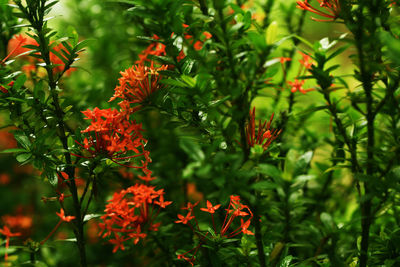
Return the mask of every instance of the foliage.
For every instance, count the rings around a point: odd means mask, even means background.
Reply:
[[[0,0],[0,107],[1,111],[0,148],[0,191],[3,196],[0,232],[4,265],[69,266],[73,264],[119,266],[347,266],[397,266],[400,262],[398,195],[400,174],[399,35],[400,31],[398,1],[380,0],[369,1],[329,0],[308,1],[172,0],[59,1],[37,0],[8,2]]]

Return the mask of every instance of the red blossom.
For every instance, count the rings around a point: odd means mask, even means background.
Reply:
[[[150,67],[142,65],[135,65],[119,73],[123,76],[119,80],[119,85],[115,87],[115,91],[113,97],[110,98],[109,102],[115,100],[116,98],[120,98],[124,101],[120,103],[121,108],[129,113],[130,113],[140,108],[140,107],[131,108],[131,104],[141,104],[146,101],[151,94],[158,90],[162,88],[162,86],[159,82],[162,76],[157,72],[159,71],[166,70],[168,66],[164,65],[160,67],[156,68],[152,61]]]
[[[138,243],[140,239],[144,239],[147,235],[141,232],[143,228],[149,231],[157,231],[161,223],[155,221],[161,208],[164,208],[173,202],[168,201],[164,201],[164,190],[155,190],[155,187],[141,184],[135,184],[135,185],[115,193],[106,206],[105,211],[106,214],[101,217],[102,222],[98,225],[101,230],[100,235],[104,238],[111,237],[110,241],[115,245],[113,252],[116,252],[120,247],[123,251],[123,243],[131,239],[135,245]]]
[[[10,229],[6,226],[4,226],[3,229],[0,229],[0,234],[4,235],[6,237],[5,252],[5,261],[9,260],[8,259],[8,256],[7,251],[9,247],[9,245],[10,237],[14,237],[19,236],[22,234],[20,233],[12,233]]]
[[[217,209],[222,205],[218,204],[213,206],[211,202],[207,200],[207,208],[200,208],[200,210],[208,212],[211,214],[212,221],[214,232],[221,237],[226,238],[231,238],[241,233],[249,235],[253,235],[253,233],[248,230],[253,214],[249,207],[241,203],[239,196],[232,195],[230,198],[230,202],[228,207],[226,210],[226,215],[224,221],[221,226],[219,233],[218,233],[214,219],[214,214]],[[208,232],[204,234],[198,234],[202,232],[200,228],[194,213],[194,208],[198,203],[198,202],[194,204],[188,203],[186,207],[182,208],[189,210],[186,216],[179,214],[178,215],[179,220],[174,222],[177,223],[188,224],[194,233],[198,236],[200,241],[197,246],[182,254],[178,254],[178,259],[182,259],[193,265],[197,252],[206,242],[205,236],[208,235]],[[244,217],[249,216],[245,222],[241,218],[241,225],[233,230],[229,227],[234,223],[236,217],[240,217]],[[195,224],[188,223],[193,219],[195,219]],[[185,255],[189,255],[189,252],[192,256],[190,258]]]
[[[166,49],[165,45],[159,42],[152,42],[148,47],[139,54],[139,60],[136,61],[135,64],[143,65],[145,61],[150,62],[152,61],[149,59],[148,58],[149,55],[160,56],[165,56],[166,54],[165,47]],[[153,35],[153,39],[158,40],[159,40],[159,37],[157,35]]]
[[[180,214],[178,214],[178,216],[179,220],[175,221],[175,223],[179,223],[186,224],[191,220],[195,218],[196,217],[191,215],[191,211],[189,211],[186,216],[184,216]]]
[[[82,147],[92,154],[92,158],[99,156],[106,157],[118,164],[127,167],[144,169],[145,174],[144,179],[149,180],[153,179],[149,170],[147,170],[147,166],[150,161],[149,152],[143,148],[148,141],[142,137],[142,125],[127,119],[127,113],[112,109],[98,109],[97,107],[92,110],[89,109],[82,112],[86,117],[87,120],[91,120],[91,124],[84,130],[82,132],[90,135],[84,139],[83,144],[76,142]],[[128,161],[134,158],[142,158],[141,164],[133,165],[124,165],[122,162]],[[74,156],[83,157],[78,155]]]
[[[56,212],[56,213],[60,218],[61,220],[65,222],[69,222],[75,219],[77,217],[73,216],[65,216],[64,208],[63,210],[61,207],[60,213]]]
[[[212,206],[211,202],[207,200],[207,208],[200,208],[200,210],[213,214],[221,205],[222,204],[218,204],[214,206]]]
[[[309,91],[310,91],[314,90],[312,88],[306,89],[303,88],[303,86],[305,82],[305,80],[301,80],[295,79],[295,81],[293,82],[289,81],[288,83],[291,87],[291,92],[293,93],[297,91],[298,91],[304,94]]]

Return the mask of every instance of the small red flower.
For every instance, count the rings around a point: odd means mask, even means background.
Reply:
[[[244,223],[243,219],[241,219],[241,225],[242,233],[245,234],[250,235],[254,235],[254,233],[248,230],[249,225],[250,227],[250,222],[252,221],[248,220],[245,222]]]
[[[200,208],[200,210],[211,213],[211,214],[215,213],[215,212],[221,205],[222,204],[218,204],[214,206],[212,206],[211,202],[207,200],[207,208]]]
[[[139,60],[136,61],[135,64],[143,65],[145,61],[150,62],[152,61],[149,59],[148,58],[149,55],[161,56],[165,56],[166,54],[165,47],[166,49],[165,45],[159,42],[153,42],[144,50],[139,54]],[[153,39],[158,40],[160,39],[157,35],[153,35]]]
[[[214,232],[218,234],[220,237],[227,238],[232,238],[237,235],[241,233],[250,235],[254,235],[248,228],[253,217],[253,214],[247,205],[243,205],[240,201],[240,197],[232,195],[230,198],[230,202],[228,207],[226,210],[226,215],[223,223],[219,232],[218,233],[214,219],[214,213],[221,205],[212,206],[211,202],[207,200],[207,208],[200,208],[200,210],[211,213],[211,215]],[[179,214],[178,215],[179,220],[174,222],[177,223],[188,224],[192,230],[199,238],[199,242],[197,246],[182,254],[178,254],[178,259],[182,259],[188,262],[193,265],[196,258],[196,254],[202,245],[203,246],[205,243],[205,236],[208,235],[208,232],[204,234],[199,234],[201,231],[197,220],[195,217],[193,207],[199,203],[194,204],[188,203],[187,207],[183,208],[189,210],[186,216]],[[227,231],[231,228],[230,227],[235,220],[237,216],[250,216],[245,223],[241,218],[241,225],[234,230]],[[195,219],[195,224],[188,223],[191,219]],[[190,259],[187,255],[191,255]]]
[[[295,79],[295,81],[293,82],[289,81],[288,83],[291,87],[291,92],[293,93],[297,91],[301,92],[301,93],[305,94],[310,91],[311,91],[315,90],[313,88],[305,89],[303,87],[305,80],[301,80]]]
[[[180,214],[178,214],[178,216],[179,220],[175,221],[175,223],[179,223],[186,224],[191,220],[195,218],[195,216],[191,216],[191,212],[190,210],[186,216],[184,216]]]
[[[9,245],[10,237],[14,237],[19,236],[22,234],[20,233],[12,233],[8,227],[6,226],[4,226],[3,229],[0,229],[0,234],[4,235],[6,237],[5,252],[5,261],[9,260],[8,259],[8,256],[7,251],[9,247]]]
[[[63,209],[61,207],[60,213],[56,212],[56,213],[60,218],[62,221],[69,222],[75,219],[77,217],[73,216],[65,216],[65,213]]]

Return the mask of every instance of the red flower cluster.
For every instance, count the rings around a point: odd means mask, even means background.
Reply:
[[[299,52],[302,57],[299,61],[301,65],[298,72],[297,77],[304,76],[307,72],[312,66],[313,64],[312,59],[310,56],[299,51]],[[311,88],[305,89],[303,87],[305,80],[299,80],[296,78],[294,82],[290,81],[287,82],[288,84],[291,88],[291,92],[293,93],[297,91],[298,91],[304,94],[315,89]]]
[[[212,34],[211,34],[208,32],[203,32],[203,34],[200,39],[202,40],[198,40],[193,44],[193,48],[198,51],[199,50],[201,50],[203,46],[203,43],[207,40],[212,38]],[[184,38],[188,40],[190,44],[192,44],[194,40],[193,36],[187,33],[184,33]],[[185,24],[183,24],[183,27],[187,30],[189,29],[189,25]]]
[[[135,64],[143,65],[145,61],[151,62],[150,61],[148,58],[149,55],[162,56],[166,56],[165,45],[159,42],[153,42],[144,50],[139,54],[139,60],[136,61]],[[159,40],[159,37],[157,35],[153,35],[153,39],[158,40]]]
[[[113,249],[114,254],[119,248],[124,251],[124,242],[132,239],[134,244],[138,243],[140,239],[146,238],[146,233],[141,233],[142,229],[146,229],[149,231],[158,231],[159,223],[154,223],[155,220],[159,213],[161,208],[164,208],[172,203],[171,201],[164,201],[164,190],[162,189],[156,191],[154,187],[141,184],[137,184],[124,190],[114,193],[113,197],[106,206],[105,212],[107,213],[100,218],[104,221],[98,225],[101,230],[100,234],[103,238],[108,237],[113,237],[108,241],[116,246]]]
[[[220,208],[221,204],[213,206],[211,202],[207,200],[207,208],[200,208],[200,210],[207,212],[211,214],[213,227],[215,233],[219,234],[220,237],[227,238],[231,238],[241,233],[249,235],[255,235],[247,229],[250,225],[253,214],[247,205],[243,205],[240,201],[240,197],[232,195],[230,197],[230,202],[226,212],[225,218],[218,233],[216,225],[214,219],[214,213]],[[198,205],[199,201],[194,204],[188,203],[186,207],[182,208],[189,211],[186,216],[179,214],[178,215],[179,220],[175,221],[175,223],[180,223],[189,225],[193,232],[199,236],[200,240],[199,244],[197,246],[186,252],[178,255],[178,259],[183,259],[190,263],[193,267],[195,259],[195,256],[200,247],[205,243],[205,239],[204,235],[198,235],[202,232],[199,226],[198,222],[194,213],[194,207]],[[228,231],[233,222],[236,217],[246,217],[249,216],[246,221],[241,218],[241,225],[234,230]],[[190,223],[194,219],[195,223],[194,225]],[[189,252],[192,256],[188,257]],[[208,233],[204,234],[208,236]],[[197,228],[195,230],[194,226]]]
[[[91,120],[91,125],[81,132],[90,134],[89,138],[85,138],[83,144],[76,142],[81,146],[91,153],[93,158],[100,156],[109,158],[112,161],[122,166],[146,169],[148,163],[152,161],[149,156],[149,152],[144,149],[147,140],[142,137],[142,126],[134,121],[127,120],[128,115],[124,112],[112,109],[100,109],[96,108],[92,110],[87,110],[82,112],[86,117],[85,119]],[[141,162],[140,166],[125,165],[120,163],[138,157],[144,158]],[[149,170],[144,173],[148,174]],[[74,156],[83,157],[78,155]]]
[[[246,132],[247,142],[249,147],[253,147],[257,144],[262,146],[265,151],[270,145],[278,136],[281,132],[281,130],[274,129],[270,128],[274,115],[272,113],[269,123],[265,120],[263,124],[261,124],[261,120],[259,120],[258,129],[256,134],[255,111],[255,106],[251,112],[250,110],[250,120],[246,128]]]
[[[314,13],[320,16],[322,16],[327,18],[329,19],[325,20],[317,19],[312,17],[313,20],[318,21],[332,21],[336,20],[339,16],[340,10],[340,5],[339,0],[317,0],[319,3],[321,8],[323,8],[327,11],[325,12],[315,8],[308,3],[308,0],[305,0],[301,1],[297,1],[297,7],[303,10],[306,10]]]
[[[162,88],[162,86],[159,82],[162,76],[157,72],[162,70],[166,70],[168,66],[164,65],[158,68],[154,67],[153,62],[152,62],[150,67],[142,65],[135,65],[130,68],[126,69],[124,72],[120,72],[122,76],[119,80],[119,84],[120,85],[116,86],[114,95],[108,102],[115,100],[113,99],[120,98],[124,100],[119,104],[121,108],[129,113],[131,113],[137,110],[141,107],[140,105],[133,108],[132,109],[131,104],[140,104],[144,102],[151,94],[158,90]]]

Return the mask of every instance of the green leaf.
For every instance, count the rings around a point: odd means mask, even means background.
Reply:
[[[27,77],[23,74],[19,76],[18,77],[15,82],[12,88],[13,88],[13,91],[17,91],[23,86],[27,79]]]
[[[40,80],[40,81],[36,83],[33,91],[33,94],[36,99],[40,99],[41,97],[40,92],[43,91],[43,80]]]
[[[268,164],[259,164],[257,169],[257,173],[258,172],[273,178],[276,179],[280,179],[282,174],[280,170],[276,167],[272,165]]]
[[[296,162],[294,167],[293,176],[297,176],[305,172],[307,167],[310,163],[313,156],[313,151],[308,151],[298,158]]]
[[[54,186],[57,186],[58,184],[58,176],[56,171],[52,170],[46,170],[46,177],[47,177],[50,184]]]
[[[27,101],[24,99],[13,97],[8,97],[5,99],[13,101],[22,102],[23,103]]]
[[[29,152],[25,149],[19,148],[10,148],[12,149],[7,149],[0,152],[1,153],[14,153],[25,152]]]
[[[265,181],[259,181],[261,182],[257,182],[251,185],[251,189],[252,188],[256,190],[270,190],[278,188],[278,184],[274,183],[275,182]]]
[[[104,214],[86,214],[84,217],[83,221],[86,222],[92,219],[97,218],[103,215]]]
[[[30,159],[32,156],[32,154],[30,153],[24,153],[20,154],[16,156],[16,160],[20,163],[23,163]]]
[[[94,41],[94,39],[87,39],[83,40],[79,42],[78,43],[75,47],[74,50],[77,51],[82,49],[88,46],[90,43]]]
[[[188,87],[194,88],[196,85],[196,79],[195,79],[192,77],[185,75],[181,75],[181,79],[188,85],[190,86]]]
[[[68,65],[69,64],[69,60],[68,58],[64,58],[60,53],[53,48],[50,49],[51,53],[52,53],[58,57],[65,65]]]
[[[265,38],[266,43],[267,45],[271,45],[275,42],[277,35],[278,27],[278,23],[275,21],[274,21],[270,23],[266,31]]]
[[[24,133],[19,131],[15,131],[14,133],[13,131],[14,137],[21,146],[30,151],[31,143],[29,139]]]
[[[188,156],[194,160],[199,161],[203,161],[205,158],[204,152],[201,149],[200,145],[188,138],[182,138],[179,140],[179,144],[180,148],[186,152]]]
[[[168,85],[176,86],[181,87],[188,87],[187,84],[177,80],[173,79],[164,79],[160,81],[160,83]]]

